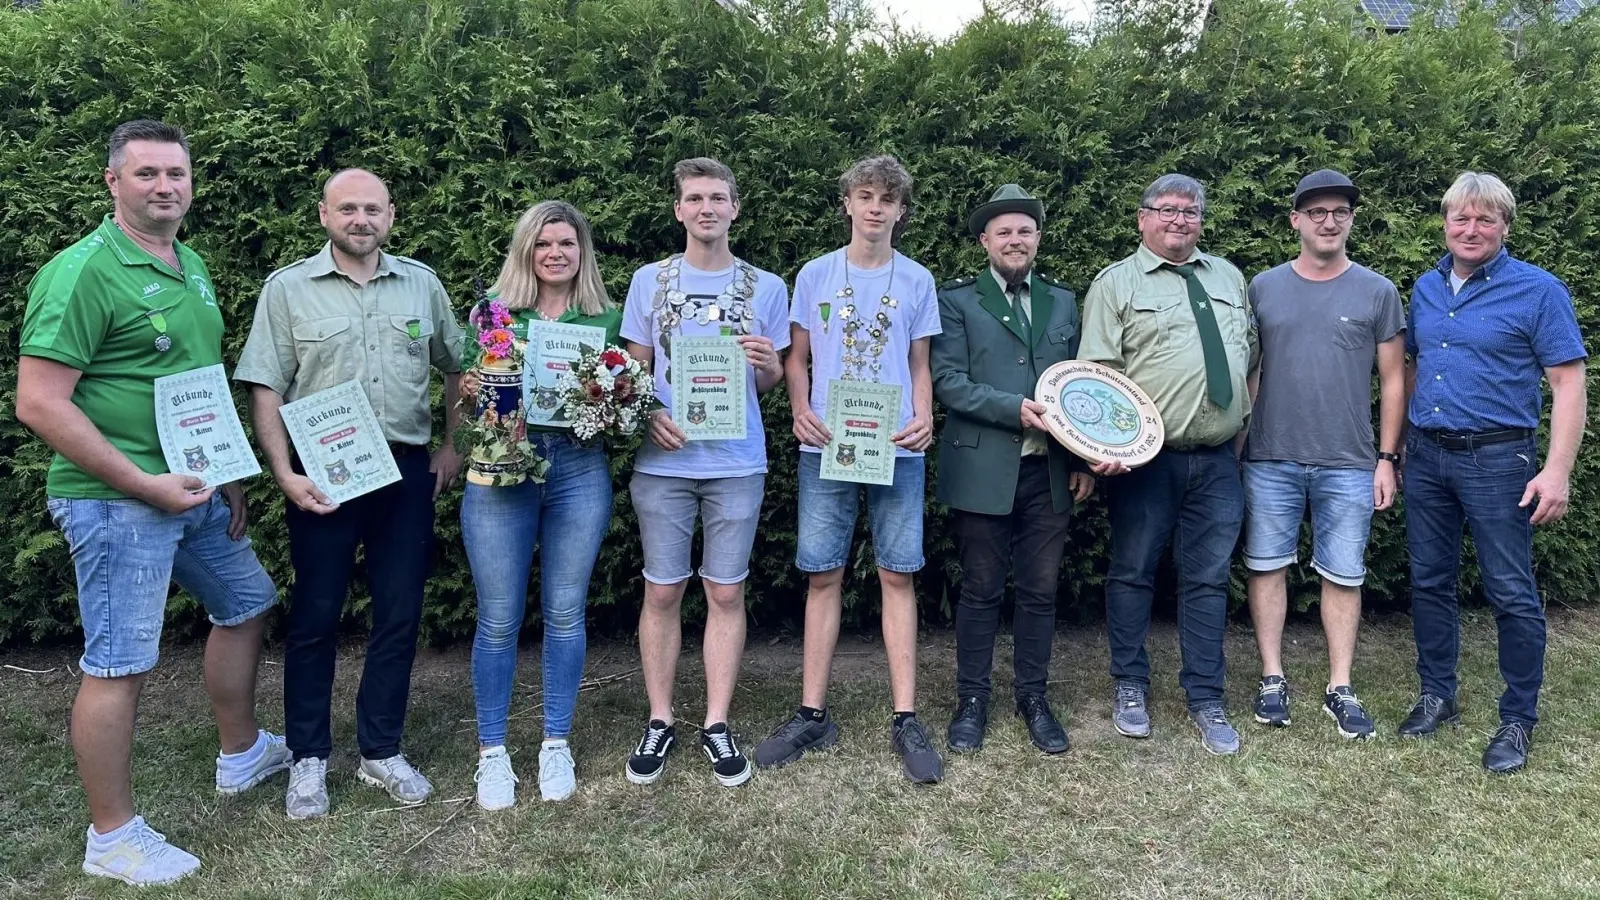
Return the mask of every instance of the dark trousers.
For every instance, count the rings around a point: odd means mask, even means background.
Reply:
[[[1112,677],[1148,687],[1150,667],[1145,647],[1159,562],[1170,544],[1178,576],[1178,621],[1183,664],[1179,677],[1191,710],[1222,702],[1224,682],[1223,640],[1227,609],[1230,561],[1239,536],[1244,512],[1244,499],[1238,461],[1229,444],[1192,450],[1165,449],[1145,467],[1103,480],[1111,527],[1111,559],[1105,588]]]
[[[957,696],[990,698],[994,643],[1008,574],[1015,578],[1014,635],[1014,689],[1017,695],[1045,693],[1054,631],[1058,578],[1070,521],[1070,512],[1056,513],[1053,508],[1047,458],[1043,456],[1023,458],[1012,511],[1005,515],[989,515],[955,510],[954,523],[961,558],[962,580],[956,613]]]
[[[1537,447],[1533,438],[1481,446],[1473,450],[1449,451],[1415,432],[1408,438],[1404,488],[1408,548],[1411,561],[1413,625],[1418,652],[1417,669],[1424,692],[1447,698],[1456,697],[1459,644],[1458,576],[1464,523],[1471,528],[1484,593],[1493,609],[1498,631],[1500,673],[1507,686],[1499,702],[1501,721],[1535,724],[1546,642],[1546,623],[1532,568],[1532,507],[1517,507],[1527,484],[1536,474]]]
[[[287,503],[286,516],[294,576],[285,645],[285,738],[296,759],[329,757],[333,748],[330,718],[338,629],[354,568],[357,545],[364,546],[373,620],[356,704],[358,745],[363,758],[380,759],[399,753],[433,538],[433,477],[425,448],[393,445],[402,480],[345,503],[328,515],[311,514]]]

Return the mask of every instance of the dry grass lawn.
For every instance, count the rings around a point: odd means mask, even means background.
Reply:
[[[1478,610],[1465,627],[1462,673],[1466,728],[1425,742],[1404,742],[1392,735],[1415,690],[1408,619],[1368,622],[1358,663],[1358,690],[1379,719],[1380,737],[1366,745],[1342,741],[1316,706],[1325,665],[1319,629],[1291,627],[1290,675],[1301,688],[1292,729],[1269,733],[1247,719],[1256,658],[1248,630],[1230,632],[1230,701],[1245,742],[1238,758],[1210,758],[1183,717],[1174,630],[1159,626],[1153,635],[1155,736],[1141,743],[1118,737],[1109,726],[1105,639],[1098,629],[1064,629],[1058,637],[1051,700],[1068,719],[1074,748],[1061,759],[1037,754],[1004,701],[997,705],[987,747],[975,756],[949,759],[946,783],[930,787],[905,783],[889,750],[887,690],[880,649],[872,640],[845,637],[832,705],[843,735],[838,749],[728,791],[716,785],[691,739],[680,746],[663,781],[644,790],[626,783],[620,772],[646,711],[633,648],[618,642],[592,646],[590,678],[604,681],[582,693],[574,742],[581,787],[570,803],[537,802],[537,647],[525,647],[511,738],[524,788],[518,808],[490,815],[472,804],[474,752],[467,648],[423,654],[417,669],[406,749],[436,785],[436,802],[403,811],[354,779],[353,699],[359,647],[341,657],[331,781],[334,816],[295,824],[282,815],[283,776],[242,797],[221,799],[210,789],[215,748],[194,647],[171,647],[146,691],[136,746],[135,777],[140,810],[161,830],[205,861],[201,875],[175,888],[138,891],[80,876],[84,812],[65,730],[75,684],[72,649],[6,653],[5,664],[47,673],[0,669],[0,897],[271,898],[879,898],[1600,897],[1600,612],[1556,610],[1553,615],[1547,684],[1533,765],[1518,776],[1491,779],[1477,765],[1499,694],[1490,618]],[[799,641],[755,636],[737,699],[735,728],[749,750],[798,700]],[[925,633],[921,658],[924,716],[942,743],[953,680],[953,633]],[[703,688],[692,651],[681,666],[681,715],[694,721]],[[274,651],[262,688],[264,723],[278,728],[280,679]],[[997,699],[1009,694],[1009,649],[1002,637]]]

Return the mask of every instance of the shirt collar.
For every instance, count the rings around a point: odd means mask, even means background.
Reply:
[[[1502,246],[1495,256],[1487,263],[1472,272],[1466,280],[1471,280],[1481,275],[1486,280],[1492,280],[1507,263],[1510,258],[1507,248]],[[1453,270],[1454,260],[1453,254],[1447,252],[1438,262],[1436,267],[1444,277],[1448,280]]]
[[[1158,255],[1141,241],[1135,253],[1136,258],[1141,271],[1147,274],[1155,271],[1164,266],[1177,264]],[[1195,248],[1186,262],[1209,268],[1209,259],[1206,255]]]
[[[997,269],[992,264],[989,268],[991,276],[1003,292],[1009,291],[1010,287],[1005,279]],[[1024,278],[1023,283],[1030,285],[1031,291],[1031,281],[1033,276],[1031,268]]]
[[[328,240],[320,251],[312,258],[307,272],[308,276],[313,278],[322,277],[336,273],[343,274],[339,269],[332,253],[332,243]],[[373,279],[393,274],[398,270],[392,265],[393,257],[380,249],[378,266]]]
[[[120,263],[125,266],[148,266],[155,267],[163,271],[170,271],[171,266],[160,260],[131,238],[116,224],[113,214],[107,214],[97,230],[105,244],[110,247]],[[185,254],[185,249],[181,243],[174,238],[174,253],[181,261]]]

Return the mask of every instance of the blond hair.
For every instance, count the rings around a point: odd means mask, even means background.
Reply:
[[[710,158],[700,157],[681,160],[675,164],[673,171],[675,183],[675,200],[681,200],[683,195],[683,183],[690,178],[708,178],[721,180],[726,183],[732,203],[738,204],[738,190],[734,174],[729,167],[717,160]]]
[[[558,200],[547,200],[534,205],[522,215],[515,226],[508,252],[493,290],[509,309],[533,308],[538,302],[539,283],[533,267],[534,245],[546,226],[557,223],[569,224],[576,233],[581,257],[571,302],[583,315],[594,316],[613,308],[598,269],[590,227],[583,215],[571,204]]]
[[[1465,170],[1456,179],[1441,200],[1441,215],[1448,217],[1452,209],[1459,209],[1469,206],[1475,206],[1482,210],[1493,210],[1509,225],[1515,217],[1516,200],[1508,186],[1499,178],[1492,174]]]

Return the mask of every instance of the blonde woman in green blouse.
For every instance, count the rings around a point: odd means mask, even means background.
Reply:
[[[543,800],[564,800],[575,791],[574,761],[567,742],[586,653],[585,610],[592,568],[611,516],[612,490],[607,457],[598,442],[586,446],[558,424],[539,424],[539,407],[556,408],[555,398],[530,404],[529,442],[549,467],[541,484],[530,478],[502,486],[468,482],[462,509],[462,529],[478,597],[478,622],[471,659],[481,758],[476,775],[478,805],[491,810],[514,806],[517,779],[506,746],[507,722],[534,551],[541,551],[540,611],[544,620],[543,681],[544,740],[539,756],[539,785]],[[529,209],[518,221],[497,283],[470,319],[484,324],[487,305],[498,300],[509,314],[517,345],[526,347],[530,328],[545,334],[559,333],[543,324],[590,326],[604,331],[606,345],[618,344],[621,313],[608,297],[598,271],[589,224],[577,209],[562,201],[545,201]],[[470,375],[478,366],[480,324],[469,325],[465,365]]]

